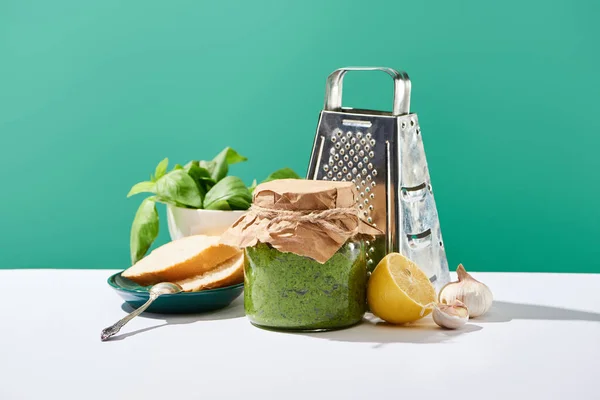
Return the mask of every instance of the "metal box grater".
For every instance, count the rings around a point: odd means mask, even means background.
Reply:
[[[399,252],[421,267],[438,290],[449,281],[449,271],[421,135],[417,115],[409,112],[411,83],[407,74],[383,67],[353,67],[337,69],[327,79],[324,110],[321,112],[308,170],[308,179],[347,181],[355,183],[360,196],[356,206],[364,218],[384,231],[386,235],[372,242],[367,242],[368,266],[371,271],[382,257],[389,252]],[[342,90],[343,78],[347,71],[384,71],[394,79],[394,99],[392,112],[353,109],[342,107]]]

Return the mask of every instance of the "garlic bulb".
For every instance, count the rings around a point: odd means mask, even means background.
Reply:
[[[461,302],[457,300],[451,304],[435,304],[432,314],[434,322],[441,327],[449,329],[457,329],[463,326],[469,318],[469,313],[467,307]]]
[[[492,293],[486,285],[474,279],[465,269],[461,263],[457,269],[458,281],[449,283],[441,289],[439,296],[439,302],[443,304],[453,304],[455,300],[459,300],[467,306],[470,318],[481,316],[487,312],[491,307],[493,299]]]

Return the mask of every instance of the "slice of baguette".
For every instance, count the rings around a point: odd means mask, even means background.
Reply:
[[[220,236],[194,235],[170,242],[156,249],[122,273],[122,276],[144,286],[164,282],[173,282],[204,274],[230,258],[243,254],[238,248],[219,243]]]
[[[176,282],[187,292],[218,288],[236,284],[243,282],[244,276],[244,272],[243,268],[244,262],[244,255],[241,253],[222,263],[210,271],[194,277]]]

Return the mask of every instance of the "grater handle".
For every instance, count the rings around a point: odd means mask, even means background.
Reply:
[[[329,75],[326,86],[326,96],[324,109],[328,111],[339,111],[342,107],[342,96],[343,78],[347,71],[383,71],[392,77],[394,81],[394,90],[393,115],[400,115],[408,114],[410,109],[410,98],[411,82],[406,72],[399,72],[391,68],[383,67],[347,67],[338,69]]]

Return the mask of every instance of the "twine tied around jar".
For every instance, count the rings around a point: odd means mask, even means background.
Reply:
[[[266,208],[253,204],[247,214],[258,217],[270,220],[268,227],[276,224],[280,222],[306,222],[317,225],[330,232],[337,235],[355,235],[359,229],[359,219],[356,208],[352,207],[348,208],[335,208],[323,210],[287,210]],[[352,220],[354,223],[354,228],[350,229],[342,224],[337,224],[333,221],[339,221],[342,220]]]

